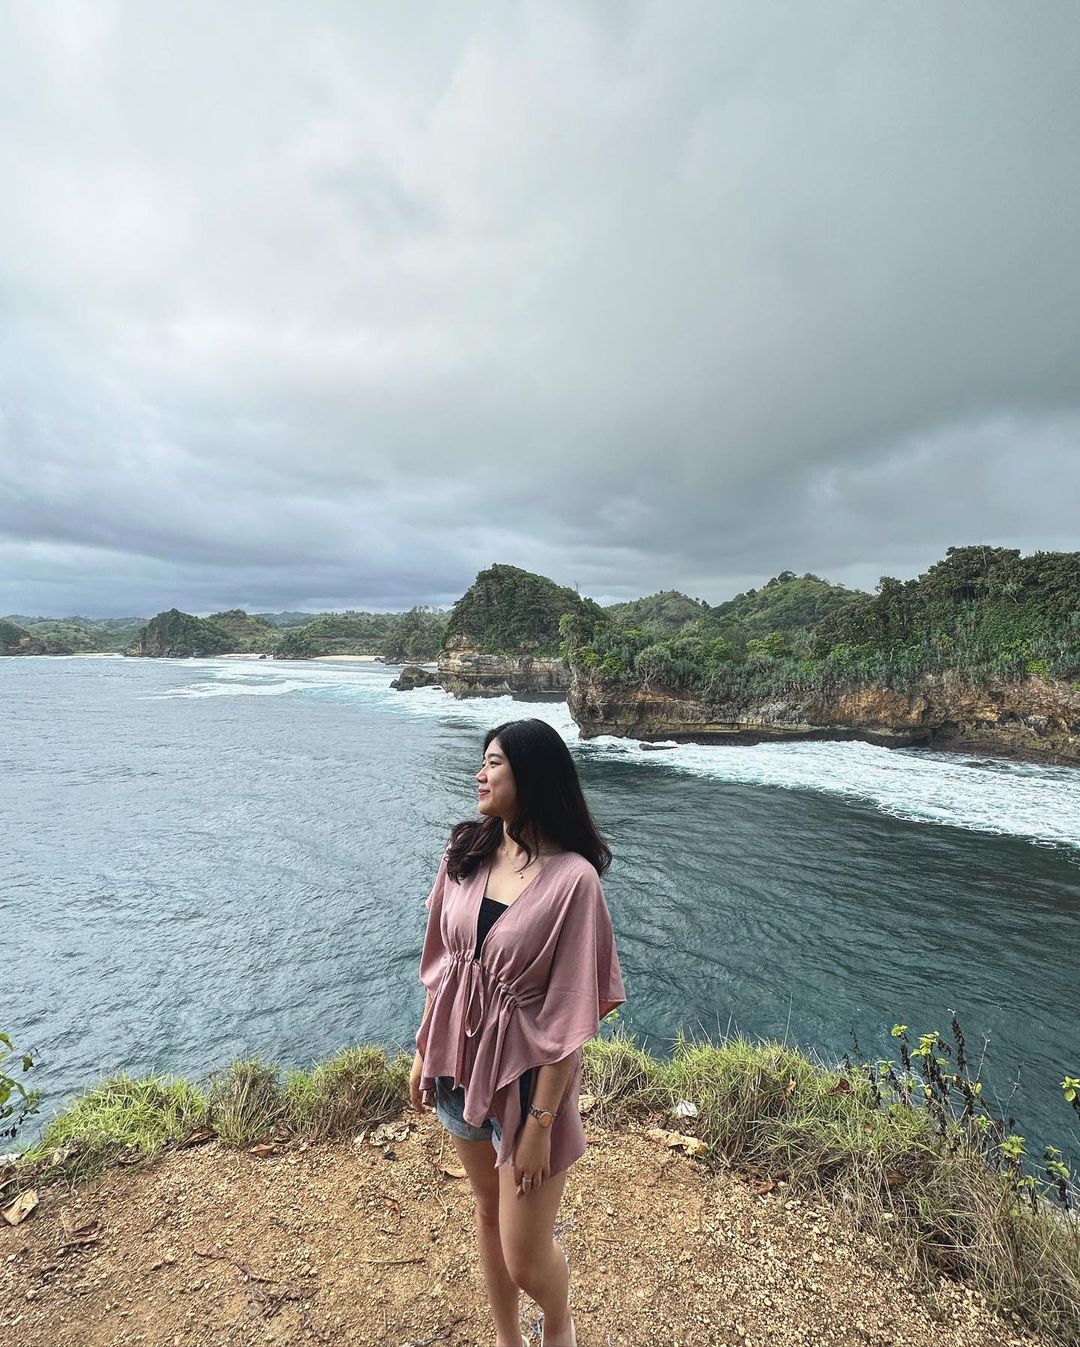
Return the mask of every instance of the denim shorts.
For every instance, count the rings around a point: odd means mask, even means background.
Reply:
[[[436,1114],[443,1126],[454,1135],[468,1141],[490,1141],[497,1150],[501,1142],[501,1133],[497,1119],[490,1117],[479,1127],[475,1127],[466,1122],[463,1117],[464,1089],[453,1087],[453,1076],[437,1076],[436,1081]]]

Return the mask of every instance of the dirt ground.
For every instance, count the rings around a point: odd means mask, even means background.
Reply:
[[[0,1225],[0,1338],[23,1347],[111,1347],[128,1344],[212,1347],[257,1344],[331,1344],[335,1347],[491,1347],[494,1341],[475,1241],[470,1192],[449,1139],[433,1115],[407,1115],[377,1135],[316,1145],[267,1146],[258,1152],[229,1150],[216,1142],[168,1154],[147,1170],[118,1168],[80,1186],[42,1189],[37,1209],[16,1227]],[[588,1126],[589,1151],[570,1171],[556,1228],[571,1264],[571,1303],[580,1347],[684,1347],[818,1344],[884,1347],[1030,1347],[1040,1341],[991,1314],[976,1296],[945,1280],[929,1298],[902,1284],[870,1237],[846,1230],[840,1216],[826,1205],[791,1199],[784,1185],[758,1196],[738,1177],[710,1174],[697,1159],[665,1147],[643,1129]],[[540,1311],[523,1295],[521,1329],[531,1347],[540,1347]]]

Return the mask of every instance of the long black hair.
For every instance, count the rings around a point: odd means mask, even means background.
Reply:
[[[602,875],[611,863],[612,853],[598,831],[582,791],[573,759],[561,735],[547,722],[533,718],[506,722],[488,731],[484,739],[484,753],[496,737],[513,774],[517,793],[517,809],[514,819],[507,821],[506,832],[533,859],[530,840],[547,839],[565,850],[581,854]],[[460,880],[472,873],[492,855],[503,838],[503,820],[497,816],[458,822],[451,834],[447,872],[452,879]]]

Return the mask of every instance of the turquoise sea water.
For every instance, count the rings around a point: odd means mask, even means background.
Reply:
[[[896,1057],[891,1024],[947,1034],[951,1008],[957,1009],[974,1058],[988,1033],[987,1085],[1039,1155],[1046,1140],[1080,1156],[1080,1131],[1057,1086],[1063,1070],[1080,1076],[1077,964],[1080,953],[1080,772],[848,743],[697,747],[647,753],[632,741],[579,741],[565,705],[498,699],[456,701],[436,688],[395,694],[383,665],[49,657],[0,660],[0,829],[5,983],[0,1026],[41,1057],[31,1080],[45,1092],[43,1118],[109,1071],[207,1073],[244,1054],[301,1066],[357,1041],[410,1050],[423,999],[416,974],[428,891],[451,823],[470,814],[484,728],[519,715],[542,715],[568,738],[594,811],[617,856],[605,882],[627,988],[624,1024],[658,1055],[676,1033],[785,1038],[835,1061],[857,1035],[864,1055]]]

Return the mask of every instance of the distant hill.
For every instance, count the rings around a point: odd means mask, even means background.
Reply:
[[[790,571],[783,571],[759,589],[751,589],[709,609],[710,616],[719,627],[732,623],[744,627],[747,637],[757,637],[776,632],[786,635],[815,626],[831,614],[858,599],[867,599],[867,595],[827,581],[809,573],[799,576]]]
[[[189,657],[206,657],[229,652],[231,643],[228,633],[208,620],[199,618],[173,608],[157,615],[147,623],[135,648],[132,653],[146,657],[184,658]]]
[[[279,658],[308,658],[316,656],[342,654],[380,654],[387,638],[400,618],[400,614],[385,614],[351,610],[343,613],[331,613],[319,615],[302,626],[291,626],[280,635],[277,646],[277,653]]]
[[[230,653],[272,653],[279,638],[279,632],[272,624],[241,609],[234,609],[216,613],[204,620],[222,632],[226,639],[226,650]]]
[[[58,618],[11,615],[1,620],[22,629],[32,640],[22,643],[19,653],[49,654],[116,653],[127,649],[136,641],[146,620],[135,618],[114,618],[96,619],[77,616]]]
[[[656,636],[673,635],[688,624],[709,612],[709,605],[703,600],[696,600],[678,591],[670,590],[661,592],[634,600],[605,606],[604,610],[611,619],[629,627],[638,628]]]
[[[416,606],[395,619],[393,627],[383,642],[381,652],[385,660],[390,663],[427,662],[435,660],[444,642],[447,624],[447,614],[442,610],[421,606]]]
[[[587,614],[603,619],[603,610],[592,600],[582,599],[576,590],[561,586],[548,578],[510,565],[496,564],[478,573],[473,583],[453,606],[446,627],[446,648],[466,648],[489,654],[558,655],[560,642],[559,621],[564,614]]]
[[[305,625],[319,617],[327,615],[322,613],[285,611],[274,613],[258,613],[250,615],[275,627],[292,627]]]
[[[7,619],[0,619],[0,655],[10,656],[44,652],[39,648],[45,644],[42,638],[35,639],[26,628]]]

